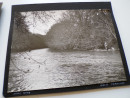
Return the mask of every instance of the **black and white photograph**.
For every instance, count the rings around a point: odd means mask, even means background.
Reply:
[[[14,17],[12,39],[11,52],[9,69],[8,92],[14,92],[35,90],[39,90],[56,88],[60,88],[78,86],[98,84],[116,82],[122,81],[126,81],[126,77],[122,61],[120,54],[120,50],[118,44],[116,34],[111,17],[110,9],[80,9],[78,10],[60,10],[38,11],[15,12]]]

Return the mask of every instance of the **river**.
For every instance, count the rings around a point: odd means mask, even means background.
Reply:
[[[103,83],[115,82],[122,81],[126,81],[126,79],[119,51],[53,51],[47,48],[45,49],[41,49],[33,50],[29,52],[24,52],[12,53],[11,56],[9,72],[8,92],[26,91],[31,90],[36,90],[53,88],[70,87],[74,86],[87,85]]]

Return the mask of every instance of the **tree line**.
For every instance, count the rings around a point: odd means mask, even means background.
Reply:
[[[58,23],[54,24],[49,31],[46,36],[46,44],[47,44],[49,48],[65,50],[64,49],[87,50],[102,49],[104,49],[109,50],[107,49],[112,49],[117,50],[118,48],[117,42],[116,35],[111,17],[111,14],[109,10],[105,9],[93,9],[91,10],[67,10],[66,13],[63,14],[63,16],[62,20]]]
[[[12,50],[13,51],[29,51],[33,49],[47,48],[65,50],[86,50],[103,49],[107,49],[105,50],[111,49],[118,50],[118,47],[116,35],[111,17],[111,12],[107,9],[90,9],[86,10],[66,10],[62,11],[58,10],[63,14],[60,14],[61,16],[58,20],[56,16],[57,11],[37,11],[27,12],[23,14],[19,12],[15,13],[13,29]],[[55,22],[48,31],[46,35],[36,34],[34,34],[29,31],[29,25],[32,25],[33,27],[37,26],[36,21],[40,21],[43,25],[47,23],[48,23],[49,19],[54,20]],[[33,20],[34,21],[28,21],[28,24],[26,20],[29,15],[31,15]]]
[[[25,18],[27,17],[23,16],[20,12],[18,12],[16,13],[15,14],[13,27],[12,38],[12,43],[11,50],[14,52],[26,51],[30,51],[34,49],[38,49],[46,47],[44,41],[44,35],[36,34],[31,33],[29,30],[28,26],[25,21]]]

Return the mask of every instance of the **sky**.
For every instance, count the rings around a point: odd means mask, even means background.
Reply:
[[[48,32],[52,25],[56,23],[57,21],[58,23],[58,20],[62,18],[62,14],[66,11],[64,10],[59,10],[57,11],[35,11],[37,14],[37,16],[34,16],[34,14],[32,14],[32,11],[28,12],[21,12],[22,15],[26,16],[25,20],[27,25],[28,25],[29,30],[31,33],[38,34],[46,35],[47,31]],[[46,13],[44,16],[44,12]]]

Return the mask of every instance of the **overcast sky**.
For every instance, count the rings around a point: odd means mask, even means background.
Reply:
[[[45,35],[47,33],[51,26],[57,22],[58,22],[59,19],[61,19],[63,11],[64,12],[66,11],[63,10],[60,10],[56,11],[45,11],[43,12],[47,13],[48,16],[51,16],[49,17],[46,16],[45,18],[45,15],[42,14],[41,11],[37,11],[38,14],[42,19],[41,18],[40,20],[38,16],[37,17],[33,17],[35,16],[31,13],[33,12],[22,12],[22,15],[26,15],[26,20],[25,20],[29,28],[29,31],[32,33]],[[45,21],[43,22],[42,20],[43,20]],[[35,22],[34,20],[35,18]]]

